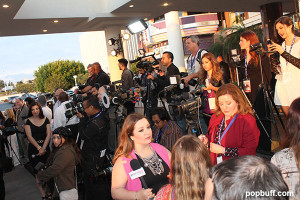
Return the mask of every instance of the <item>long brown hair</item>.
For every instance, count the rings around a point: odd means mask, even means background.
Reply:
[[[212,76],[210,82],[214,81],[218,82],[223,79],[223,73],[218,62],[216,58],[212,53],[208,52],[209,53],[205,53],[202,57],[203,58],[201,59],[206,58],[211,62],[212,66]],[[207,71],[202,67],[200,71],[199,70],[199,75],[200,83],[204,83],[204,82],[207,77]]]
[[[212,166],[212,164],[207,147],[196,137],[191,135],[187,135],[180,138],[175,144],[172,151],[170,181],[172,186],[175,190],[176,199],[186,200],[193,199],[204,199],[204,192],[205,184],[209,176],[209,171]]]
[[[283,16],[279,18],[274,22],[274,34],[277,41],[282,41],[282,39],[280,35],[279,35],[277,30],[276,29],[276,25],[279,23],[284,24],[282,25],[291,26],[292,24],[292,33],[295,33],[294,29],[294,25],[293,21],[290,17],[284,16]]]
[[[246,31],[241,34],[241,37],[247,40],[248,41],[250,41],[250,45],[252,45],[260,42],[259,41],[259,40],[257,36],[253,31],[249,30]],[[251,53],[250,51],[251,58],[250,62],[251,62],[256,66],[258,66],[258,55],[254,52],[256,51],[252,51]],[[242,54],[245,58],[246,52],[246,50],[242,50]]]
[[[133,142],[130,138],[133,134],[134,128],[136,123],[140,120],[145,118],[146,120],[147,118],[145,116],[138,113],[133,113],[129,115],[126,118],[122,127],[122,129],[119,136],[119,145],[116,151],[114,156],[113,163],[115,163],[118,158],[122,156],[128,157],[134,147],[134,143]]]
[[[296,98],[292,103],[289,109],[289,110],[287,118],[287,122],[286,131],[285,135],[283,139],[283,143],[282,147],[285,148],[289,147],[293,148],[293,149],[295,153],[296,163],[299,170],[300,168],[300,98]]]
[[[238,113],[245,114],[250,113],[248,114],[252,114],[252,110],[245,97],[239,88],[235,85],[231,83],[229,83],[221,86],[217,92],[215,99],[216,109],[216,114],[217,116],[221,114],[222,112],[219,105],[219,97],[227,94],[231,95],[234,101],[236,101],[238,104]]]

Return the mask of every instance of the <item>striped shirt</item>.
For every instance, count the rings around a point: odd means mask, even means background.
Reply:
[[[173,121],[170,120],[167,125],[168,126],[161,129],[158,129],[155,125],[153,128],[153,133],[154,141],[155,143],[157,138],[157,143],[158,143],[165,147],[169,150],[171,151],[173,146],[178,139],[182,136],[183,136],[183,132],[181,128]],[[160,137],[156,137],[160,135]]]

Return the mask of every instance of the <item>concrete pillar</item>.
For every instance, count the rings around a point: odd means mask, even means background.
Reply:
[[[165,19],[167,31],[168,41],[170,52],[172,52],[174,56],[174,60],[173,63],[178,67],[180,71],[185,71],[184,55],[182,38],[180,26],[180,22],[179,18],[178,11],[172,11],[170,12],[165,14]]]
[[[123,51],[124,58],[128,60],[129,62],[130,59],[129,58],[128,45],[126,40],[122,39]],[[126,32],[123,30],[121,30],[121,38]],[[129,67],[128,65],[127,67]]]
[[[264,40],[264,44],[267,44],[267,39],[269,39],[269,38],[274,41],[275,41],[274,32],[274,21],[283,15],[282,8],[282,3],[280,2],[274,2],[276,3],[271,3],[263,5],[260,7],[261,11],[262,24],[263,30]],[[275,42],[279,42],[281,41],[277,41]]]
[[[118,65],[118,59],[123,58],[123,53],[116,55],[118,56],[113,56],[111,55],[111,51],[118,48],[117,45],[109,46],[111,45],[107,44],[107,52],[108,56],[109,70],[111,81],[112,82],[119,80],[121,80],[121,76],[122,72],[119,68]],[[105,34],[106,42],[111,38],[118,38],[118,37],[121,32],[119,31],[121,31],[119,26],[111,26],[106,28],[105,29]]]

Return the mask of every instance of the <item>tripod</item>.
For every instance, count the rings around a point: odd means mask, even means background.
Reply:
[[[269,111],[270,112],[266,112],[266,116],[265,118],[266,120],[271,122],[276,132],[276,135],[279,140],[281,138],[280,137],[274,114],[272,108],[276,111],[277,116],[279,119],[284,129],[284,125],[274,102],[271,97],[270,93],[264,81],[264,77],[262,65],[262,61],[261,54],[263,53],[261,49],[260,48],[255,50],[256,53],[259,57],[259,62],[261,81],[260,88],[261,88],[263,95],[265,111]],[[259,122],[264,132],[271,142],[271,143],[275,149],[275,146],[270,135],[263,124],[254,107],[246,94],[244,90],[240,85],[238,69],[237,70],[237,65],[235,65],[238,86],[241,90],[243,94],[251,108],[256,118]],[[259,89],[255,97],[257,98],[259,91]]]
[[[263,91],[264,97],[265,103],[266,101],[265,108],[268,108],[270,111],[270,116],[266,116],[267,119],[270,120],[273,125],[276,132],[277,138],[280,139],[280,137],[277,125],[275,119],[274,112],[273,114],[272,106],[275,111],[277,116],[280,121],[280,122],[284,130],[285,128],[285,127],[281,117],[280,116],[279,112],[272,98],[271,97],[270,92],[264,82],[263,72],[262,65],[262,61],[261,54],[264,53],[273,53],[271,52],[266,51],[264,52],[260,49],[262,48],[258,48],[255,52],[259,55],[259,61],[261,80],[261,88]]]
[[[10,153],[11,150],[19,162],[22,167],[23,165],[20,159],[17,155],[13,148],[12,147],[11,143],[10,142],[6,137],[2,137],[3,142],[7,148]]]

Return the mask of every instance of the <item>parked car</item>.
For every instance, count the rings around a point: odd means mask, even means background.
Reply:
[[[24,100],[28,97],[30,97],[34,99],[35,101],[39,98],[37,96],[30,94],[26,93],[24,94],[19,98],[22,98]]]
[[[8,97],[8,102],[12,104],[15,103],[16,98],[19,98],[19,96],[12,96]]]

